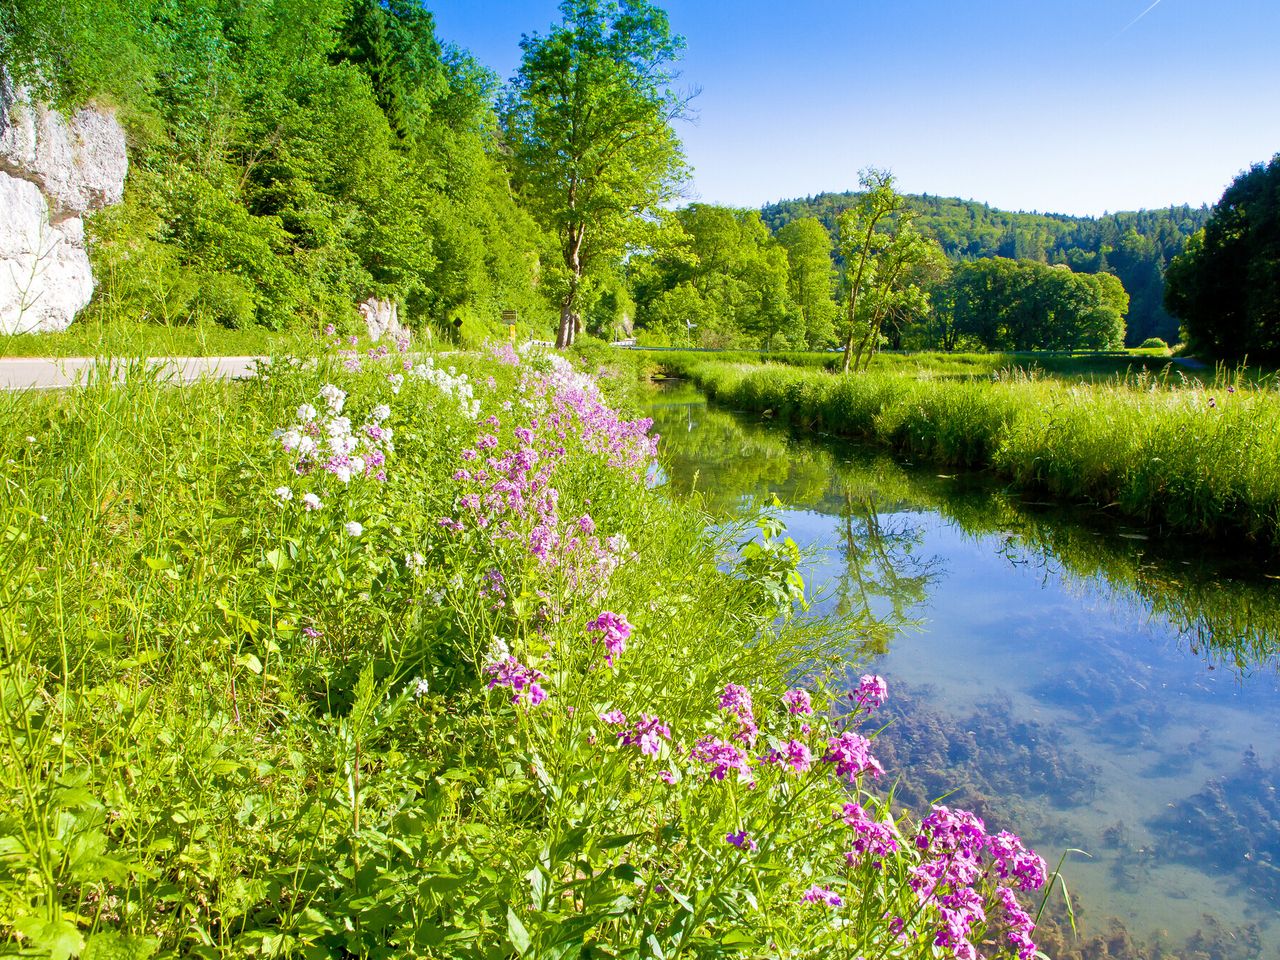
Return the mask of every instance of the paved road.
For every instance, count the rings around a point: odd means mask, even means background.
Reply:
[[[63,388],[83,383],[98,363],[98,359],[86,357],[49,358],[16,358],[0,359],[0,390],[52,389]],[[243,356],[239,357],[190,357],[152,358],[145,361],[150,368],[159,370],[160,375],[185,384],[206,376],[224,379],[236,379],[251,376],[260,357]]]

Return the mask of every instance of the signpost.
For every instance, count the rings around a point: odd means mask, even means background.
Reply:
[[[508,324],[508,333],[510,341],[514,344],[517,334],[516,322],[518,317],[516,310],[503,310],[501,316],[503,322]]]

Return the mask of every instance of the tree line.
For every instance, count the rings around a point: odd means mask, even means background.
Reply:
[[[102,316],[279,328],[355,323],[355,303],[371,296],[395,300],[411,323],[483,336],[498,329],[503,310],[516,310],[527,332],[554,336],[562,347],[584,333],[607,337],[633,333],[649,343],[844,350],[846,368],[861,366],[880,347],[962,349],[1112,348],[1157,336],[1176,341],[1179,318],[1213,309],[1230,286],[1266,289],[1266,250],[1215,286],[1184,265],[1238,255],[1224,209],[1180,207],[1095,218],[1004,212],[969,201],[899,194],[887,171],[866,170],[860,191],[790,200],[751,211],[694,203],[673,210],[688,172],[673,124],[685,115],[689,96],[676,88],[682,44],[661,8],[645,0],[564,0],[559,23],[521,39],[521,66],[505,84],[467,52],[438,39],[430,11],[413,0],[0,0],[0,58],[14,80],[63,108],[95,100],[115,105],[129,132],[132,166],[124,204],[94,216],[89,228],[100,287],[91,309]],[[1265,189],[1241,189],[1251,210],[1263,210]],[[1220,353],[1228,349],[1201,331],[1193,339]]]
[[[1179,320],[1163,306],[1164,272],[1192,234],[1204,227],[1210,212],[1208,207],[1175,206],[1163,209],[1113,213],[1100,217],[1074,217],[1069,215],[1002,211],[983,203],[926,195],[908,195],[907,206],[915,213],[918,230],[937,241],[949,260],[958,263],[994,257],[1066,266],[1079,273],[1109,273],[1118,278],[1130,296],[1126,342],[1132,347],[1153,336],[1172,343],[1179,339]],[[858,193],[827,193],[765,205],[762,219],[775,230],[796,219],[815,216],[835,238],[841,212],[855,205]]]

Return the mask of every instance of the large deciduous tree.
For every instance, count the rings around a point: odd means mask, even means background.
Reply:
[[[1169,311],[1181,319],[1186,337],[1193,347],[1213,357],[1228,360],[1252,359],[1273,362],[1280,358],[1280,153],[1267,164],[1258,164],[1236,178],[1216,204],[1204,229],[1188,242],[1185,252],[1174,259],[1166,273],[1165,303]]]
[[[858,355],[866,342],[869,326],[864,315],[868,300],[876,286],[880,257],[888,251],[894,238],[882,229],[882,225],[906,210],[907,200],[894,189],[892,175],[886,171],[870,169],[861,174],[860,182],[864,190],[856,205],[839,215],[840,249],[846,265],[846,321],[842,370],[847,374],[855,357],[855,343],[859,344]]]
[[[667,14],[645,0],[566,0],[561,6],[563,21],[544,36],[536,34],[522,38],[523,58],[502,109],[505,134],[513,157],[516,183],[543,224],[557,236],[563,261],[556,292],[560,307],[557,347],[569,346],[580,329],[583,294],[594,275],[619,259],[643,227],[646,216],[675,196],[685,170],[681,148],[670,122],[683,115],[687,101],[673,90],[674,66],[684,42],[671,34]]]
[[[836,276],[831,257],[833,246],[830,234],[817,218],[803,217],[788,223],[777,232],[777,238],[786,251],[788,260],[788,276],[791,296],[799,310],[803,324],[804,342],[811,347],[825,347],[835,339],[835,321],[838,310],[833,294]]]

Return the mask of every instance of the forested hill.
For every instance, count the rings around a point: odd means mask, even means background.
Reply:
[[[1133,345],[1155,335],[1174,343],[1178,336],[1178,323],[1163,308],[1164,269],[1173,256],[1181,251],[1188,237],[1206,224],[1210,208],[1183,206],[1110,214],[1099,218],[1003,211],[982,203],[927,195],[909,196],[919,229],[936,239],[950,259],[969,260],[995,256],[1066,264],[1078,272],[1106,271],[1118,277],[1131,297],[1126,340]],[[855,204],[858,193],[824,193],[801,199],[784,200],[761,208],[764,221],[774,231],[801,217],[817,217],[835,237],[839,213]]]

